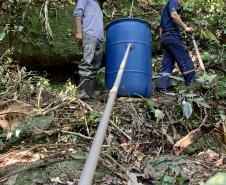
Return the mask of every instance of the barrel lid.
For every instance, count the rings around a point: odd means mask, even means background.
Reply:
[[[107,25],[107,29],[108,28],[114,24],[119,23],[117,22],[131,21],[135,21],[142,22],[146,24],[150,27],[152,26],[146,21],[142,19],[138,18],[133,18],[127,17],[129,18],[122,18],[114,20]]]

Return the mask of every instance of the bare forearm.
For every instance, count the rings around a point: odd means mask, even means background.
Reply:
[[[160,38],[162,35],[162,28],[160,26],[159,34],[160,32]]]
[[[180,27],[185,30],[186,30],[187,26],[182,20],[181,18],[177,13],[173,12],[172,11],[171,16],[172,18],[175,23]]]
[[[75,20],[75,29],[77,33],[82,33],[82,21],[80,17],[76,17]]]

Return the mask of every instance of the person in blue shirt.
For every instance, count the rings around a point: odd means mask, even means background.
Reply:
[[[98,69],[100,68],[102,60],[104,43],[103,44],[104,36],[104,31],[103,14],[101,9],[102,3],[107,0],[78,0],[74,11],[73,16],[75,20],[76,39],[77,43],[83,46],[83,57],[79,65],[79,73],[80,77],[78,89],[79,98],[84,99],[94,99],[96,98],[94,93],[95,81]]]
[[[193,27],[188,27],[182,20],[179,14],[179,11],[182,4],[182,0],[168,0],[163,9],[161,14],[160,31],[160,39],[161,47],[163,51],[163,60],[159,75],[157,82],[157,91],[165,93],[167,89],[170,84],[170,76],[174,68],[175,62],[176,62],[185,80],[185,85],[189,85],[193,84],[196,80],[196,75],[194,65],[189,55],[188,50],[185,44],[181,39],[180,35],[181,29],[189,33],[193,31]]]

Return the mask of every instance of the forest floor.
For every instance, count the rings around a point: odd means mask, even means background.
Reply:
[[[217,172],[226,172],[226,130],[225,77],[224,73],[218,73],[218,78],[210,85],[205,84],[200,87],[186,88],[180,78],[174,76],[171,89],[177,93],[173,96],[165,95],[155,92],[151,98],[135,97],[118,97],[114,106],[105,140],[95,175],[94,184],[137,185],[188,184],[197,185],[205,182]],[[104,95],[103,101],[82,101],[76,97],[76,87],[68,82],[57,91],[49,86],[48,81],[44,78],[8,63],[9,58],[5,58],[5,62],[1,69],[4,77],[1,83],[2,90],[0,108],[0,124],[3,129],[0,133],[0,183],[5,185],[58,184],[77,184],[78,180],[104,109],[108,94]],[[218,174],[225,178],[225,173]]]

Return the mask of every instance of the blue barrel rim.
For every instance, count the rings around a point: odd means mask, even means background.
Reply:
[[[109,27],[119,22],[128,21],[132,21],[132,20],[140,22],[147,24],[150,28],[151,30],[151,24],[146,21],[146,20],[138,18],[132,18],[129,17],[125,18],[121,18],[114,20],[108,24],[106,28],[108,29]]]

